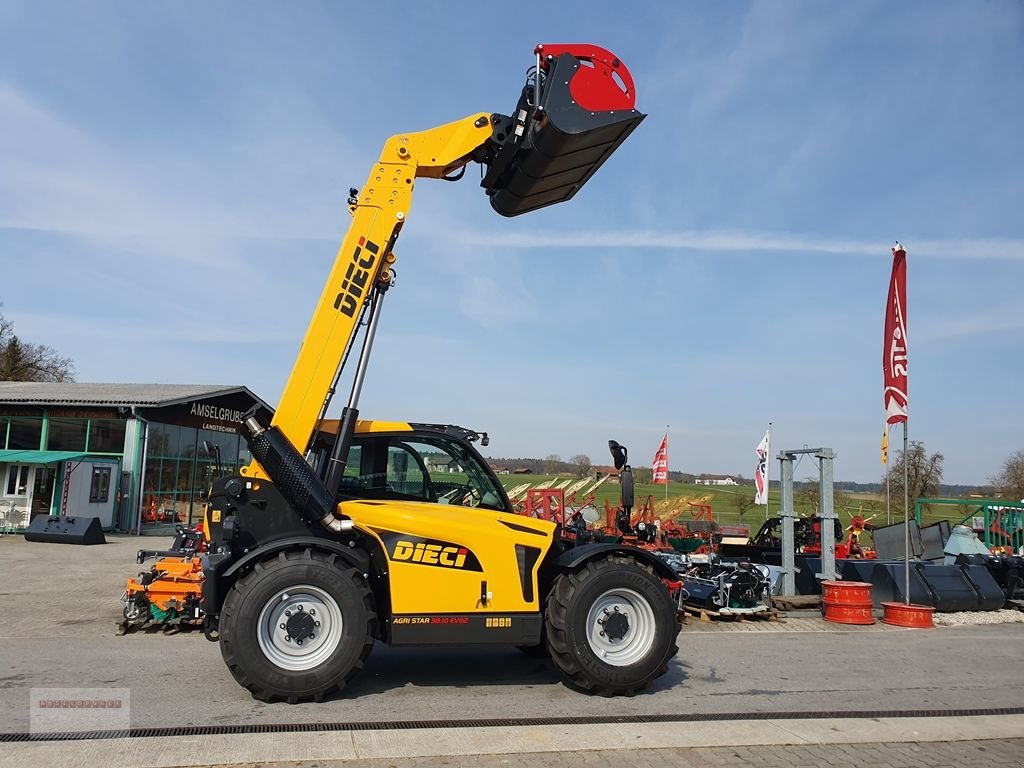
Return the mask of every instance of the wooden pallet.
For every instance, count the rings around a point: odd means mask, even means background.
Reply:
[[[722,621],[740,622],[749,621],[779,621],[779,612],[773,607],[767,610],[756,613],[724,614],[709,609],[683,604],[678,612],[681,620],[685,622],[689,616],[696,618],[703,622]]]
[[[821,603],[821,596],[815,595],[779,596],[772,596],[772,604],[773,608],[790,611],[797,610],[809,610],[820,609]]]

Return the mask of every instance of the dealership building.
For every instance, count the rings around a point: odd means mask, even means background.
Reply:
[[[239,432],[242,414],[256,405],[270,411],[268,405],[243,386],[0,382],[0,522],[6,530],[22,530],[38,515],[99,517],[103,529],[163,534],[178,523],[195,524],[202,518],[202,505],[197,492],[210,486],[215,477],[234,473],[251,459]]]

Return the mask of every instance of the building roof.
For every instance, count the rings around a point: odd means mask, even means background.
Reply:
[[[238,393],[244,393],[265,407],[270,407],[244,386],[233,385],[155,384],[19,382],[0,382],[0,404],[41,405],[114,406],[162,407],[195,400]]]

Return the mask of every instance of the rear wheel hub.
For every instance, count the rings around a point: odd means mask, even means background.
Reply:
[[[603,628],[609,640],[614,641],[620,640],[625,637],[629,629],[629,621],[626,615],[622,613],[612,613],[604,622]]]

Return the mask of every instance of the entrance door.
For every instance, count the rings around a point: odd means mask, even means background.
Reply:
[[[0,494],[4,504],[0,505],[0,509],[5,513],[11,525],[20,528],[28,526],[30,497],[29,492],[31,485],[32,467],[24,464],[9,464],[7,468]]]
[[[34,518],[40,515],[49,515],[52,507],[52,496],[55,482],[56,470],[50,467],[36,467],[31,500],[31,517]]]

